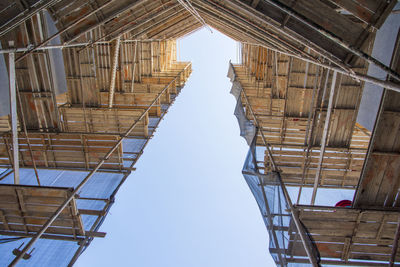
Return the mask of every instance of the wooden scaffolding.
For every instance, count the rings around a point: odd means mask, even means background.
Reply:
[[[364,221],[363,209],[374,207],[396,208],[398,203],[398,112],[399,73],[397,57],[389,67],[371,56],[375,36],[396,4],[397,0],[263,0],[181,0],[118,0],[35,0],[23,1],[3,0],[0,4],[0,42],[10,81],[11,113],[0,117],[0,168],[5,171],[0,174],[1,183],[14,176],[14,184],[0,189],[8,197],[0,199],[1,234],[32,238],[9,265],[14,266],[40,237],[56,239],[60,234],[66,239],[81,241],[79,247],[69,261],[71,266],[93,238],[112,203],[115,193],[133,169],[144,148],[191,73],[191,63],[177,61],[176,40],[202,27],[211,26],[242,44],[240,63],[231,67],[246,125],[257,128],[256,146],[264,149],[265,154],[257,160],[258,175],[266,175],[270,172],[279,173],[284,186],[313,188],[312,205],[319,188],[357,190],[353,208],[332,213],[333,221],[344,219],[334,217],[341,212],[349,212],[349,220]],[[356,119],[365,81],[386,88],[375,129],[370,132],[357,123]],[[119,175],[113,191],[104,198],[76,196],[86,183],[99,173],[106,173],[110,178]],[[325,210],[292,206],[289,198],[288,207],[297,230],[293,238],[288,238],[295,249],[290,253],[304,258],[304,251],[314,264],[309,249],[297,249],[299,239],[305,245],[301,222],[307,227],[306,217],[298,217],[296,211],[324,214]],[[335,248],[335,263],[345,264],[354,259],[361,260],[356,249],[357,233],[348,240],[347,231]],[[24,204],[36,206],[36,201],[45,202],[55,210],[53,215],[41,217],[42,228],[27,226],[31,220]],[[71,191],[70,186],[55,187],[58,178],[44,179],[43,170],[55,173],[60,170],[75,171],[81,175]],[[80,226],[79,216],[86,211],[79,206],[82,201],[99,201],[101,208],[85,212],[97,216],[89,230]],[[49,233],[60,214],[69,222],[66,232]],[[387,81],[367,74],[369,63],[389,74]],[[281,250],[277,262],[282,265],[289,261],[286,250]],[[55,203],[37,195],[59,194]],[[387,248],[370,252],[386,254],[382,261],[395,262],[387,257]],[[20,225],[14,229],[8,224],[14,220]],[[24,170],[30,170],[30,183],[23,181],[28,176]],[[7,209],[11,206],[15,208],[14,214]],[[382,136],[392,131],[388,138]],[[34,210],[35,219],[39,211]],[[282,232],[289,233],[288,227]]]
[[[231,65],[228,75],[233,83],[232,92],[237,98],[246,120],[255,128],[255,147],[263,148],[263,157],[254,152],[252,157],[256,158],[252,172],[245,168],[243,173],[260,207],[271,238],[270,251],[278,265],[283,266],[299,263],[369,266],[379,266],[398,263],[400,254],[398,247],[400,227],[398,204],[399,181],[398,146],[398,92],[385,89],[373,131],[369,131],[357,122],[357,118],[364,86],[364,82],[338,71],[322,59],[317,63],[272,47],[244,42],[241,46],[241,63]],[[319,188],[356,191],[352,207],[345,208],[318,206],[316,197]],[[367,74],[369,61],[355,57],[350,60],[348,54],[346,63],[357,73]],[[371,54],[375,36],[372,32],[363,39],[361,47],[366,54]],[[310,205],[299,204],[304,187],[312,188]],[[398,72],[399,44],[398,39],[393,54],[391,68]],[[282,201],[282,205],[290,212],[274,211],[275,201]],[[267,182],[271,173],[280,173],[275,183]],[[304,48],[314,59],[319,57],[311,48]],[[296,188],[294,196],[287,194],[286,187]],[[282,195],[281,200],[274,199],[277,189]],[[398,79],[388,78],[392,82],[398,83]],[[261,191],[256,191],[255,186],[261,187]]]
[[[62,241],[77,241],[76,253],[69,260],[72,265],[85,247],[96,237],[104,237],[105,233],[97,231],[113,202],[115,193],[130,174],[148,142],[154,134],[156,128],[180,92],[191,73],[191,63],[177,61],[176,39],[139,39],[127,32],[112,41],[108,40],[93,44],[89,43],[108,34],[104,28],[98,27],[81,34],[77,34],[73,44],[56,47],[58,55],[52,50],[13,52],[15,60],[11,57],[5,57],[11,81],[14,63],[16,92],[15,104],[18,114],[18,121],[10,115],[1,117],[0,140],[0,166],[2,173],[0,180],[7,180],[14,175],[15,185],[0,185],[0,234],[13,237],[32,237],[31,241],[38,237]],[[76,8],[70,5],[64,8],[54,5],[51,9],[36,14],[4,35],[0,40],[3,50],[40,44],[51,38],[49,18],[56,19],[55,27],[62,28],[64,18],[70,19]],[[86,187],[84,197],[78,195],[84,184],[96,173],[114,174],[118,182],[109,191],[107,198],[99,198],[96,187]],[[54,186],[64,171],[75,171],[82,180],[72,188]],[[26,251],[15,248],[13,254],[18,258],[30,259]],[[59,36],[65,44],[70,36],[67,32]],[[34,172],[35,182],[28,180],[26,169],[30,173]],[[60,82],[64,78],[67,91],[60,91]],[[82,25],[92,26],[90,21],[82,21]],[[18,135],[14,141],[13,124]],[[63,73],[55,73],[60,67]],[[18,180],[18,171],[22,176]],[[96,207],[90,210],[87,206]]]

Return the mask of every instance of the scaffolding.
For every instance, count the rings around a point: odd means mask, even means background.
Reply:
[[[242,63],[229,66],[228,75],[232,83],[232,93],[238,101],[235,111],[242,132],[247,132],[251,125],[256,130],[243,170],[243,175],[258,204],[270,236],[270,252],[278,266],[287,266],[310,263],[316,267],[322,264],[368,266],[379,266],[397,263],[399,254],[398,245],[400,213],[397,208],[399,187],[394,177],[398,175],[397,155],[393,154],[397,147],[397,132],[386,128],[396,125],[394,113],[398,106],[397,93],[386,88],[372,133],[356,122],[362,94],[363,84],[333,70],[286,55],[261,46],[244,43],[241,47]],[[319,199],[330,196],[336,190],[347,190],[355,196],[351,207],[320,206]],[[392,68],[398,66],[398,40],[392,57]],[[368,63],[362,64],[363,60],[353,62],[361,72],[367,73]]]
[[[2,47],[9,50],[4,59],[8,61],[9,81],[15,88],[10,87],[11,99],[10,105],[16,112],[2,117],[0,152],[1,183],[0,214],[0,233],[6,241],[2,244],[1,265],[9,264],[13,266],[21,259],[18,265],[72,265],[94,238],[106,236],[98,230],[114,201],[115,194],[134,169],[135,164],[163,118],[183,87],[191,72],[191,63],[176,61],[176,40],[132,40],[127,33],[116,40],[87,45],[93,39],[105,34],[101,28],[79,37],[74,45],[42,46],[40,52],[34,52],[30,49],[22,49],[18,52],[12,47],[27,47],[33,42],[40,44],[51,38],[51,33],[45,31],[52,26],[49,13],[37,13],[14,30],[7,33],[2,42]],[[66,91],[56,87],[63,78]],[[53,72],[61,66],[63,73]],[[25,32],[26,39],[18,37]],[[25,245],[25,238],[32,239]]]
[[[374,39],[396,4],[397,0],[223,0],[219,1],[209,0],[92,0],[31,0],[23,1],[3,0],[0,4],[0,68],[0,81],[9,81],[6,90],[0,86],[2,96],[9,95],[9,101],[0,100],[0,230],[1,237],[0,265],[50,265],[71,266],[95,237],[105,237],[99,228],[113,203],[117,191],[130,174],[158,125],[180,92],[191,72],[191,63],[177,61],[176,40],[205,26],[214,28],[241,43],[241,63],[229,65],[229,77],[233,84],[231,92],[237,100],[235,112],[242,133],[251,147],[242,173],[256,199],[271,237],[270,251],[278,265],[310,264],[340,264],[377,265],[398,263],[399,215],[399,124],[399,41],[397,41],[390,66],[373,55]],[[385,88],[374,129],[367,129],[356,122],[365,83]],[[355,193],[351,209],[317,205],[320,197],[331,190]],[[384,78],[369,72],[370,65],[382,71]],[[30,237],[30,241],[25,245],[23,239]]]

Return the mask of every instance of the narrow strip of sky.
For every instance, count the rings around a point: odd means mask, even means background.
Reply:
[[[267,232],[255,200],[242,176],[241,171],[248,147],[244,139],[239,136],[239,129],[236,119],[233,115],[236,100],[229,93],[232,84],[226,76],[229,60],[235,61],[237,57],[237,44],[214,29],[212,34],[205,28],[179,40],[180,60],[193,62],[193,73],[182,92],[168,113],[136,166],[138,170],[132,174],[117,195],[117,200],[105,222],[100,230],[108,232],[106,239],[96,239],[79,259],[75,266],[116,266],[175,267],[179,266],[202,267],[242,267],[271,266],[275,265],[268,252],[268,239]]]

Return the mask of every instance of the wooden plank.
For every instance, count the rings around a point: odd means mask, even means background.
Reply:
[[[323,207],[307,206],[296,206],[301,210],[300,219],[305,226],[319,250],[320,254],[322,258],[337,258],[347,262],[354,260],[381,261],[388,262],[391,251],[390,245],[393,240],[397,225],[396,223],[400,213],[396,212],[361,210],[346,208]],[[293,256],[306,256],[300,242],[291,240],[293,249],[292,248]],[[400,256],[400,250],[396,253]]]
[[[0,205],[1,216],[0,227],[0,231],[16,232],[25,232],[25,234],[36,232],[45,224],[58,208],[71,193],[71,188],[58,188],[16,185],[0,185],[0,194],[1,192]],[[85,235],[82,220],[76,208],[75,200],[72,200],[72,206],[63,210],[58,218],[57,218],[46,232],[59,235],[72,235],[75,239],[77,235]]]
[[[8,231],[11,229],[9,228],[7,219],[4,214],[2,210],[0,210],[0,216],[4,229]]]
[[[101,135],[82,135],[59,133],[61,134],[30,134],[30,142],[32,145],[32,151],[38,168],[53,166],[66,167],[79,167],[87,169],[98,161],[104,156],[120,137],[115,135],[111,136]],[[20,142],[19,150],[22,157],[21,160],[25,166],[32,166],[29,148],[27,145],[27,141],[21,133],[19,138]],[[0,141],[0,164],[10,165],[10,162],[6,156],[6,145]],[[122,163],[119,159],[118,153],[114,152],[103,168],[107,168],[112,164],[119,163],[116,165],[122,167]],[[85,139],[85,146],[82,145],[81,136]],[[111,167],[115,169],[120,167]],[[81,149],[85,147],[85,151]]]
[[[398,179],[400,172],[399,163],[400,165],[400,158],[395,156],[389,155],[370,155],[370,161],[365,170],[365,173],[362,182],[360,186],[362,190],[358,196],[356,205],[374,205],[378,200],[377,205],[383,205],[386,199],[387,193],[393,195],[392,189],[397,191],[397,188],[392,188],[393,184]]]

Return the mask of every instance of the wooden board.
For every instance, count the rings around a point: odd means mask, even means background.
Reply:
[[[29,235],[37,233],[41,228],[58,208],[71,194],[73,190],[72,188],[43,187],[16,185],[6,185],[2,184],[0,187],[0,231],[8,235]],[[62,211],[60,215],[45,232],[47,238],[51,238],[53,234],[55,239],[59,239],[60,235],[76,239],[80,236],[85,236],[85,232],[80,214],[77,208],[75,199],[73,199],[66,208]]]
[[[76,132],[99,133],[124,134],[131,126],[142,115],[145,110],[143,109],[119,109],[97,108],[63,107],[59,107],[62,118],[62,124],[64,132]],[[148,136],[148,113],[146,113],[143,119],[141,119],[129,136]]]
[[[372,136],[372,140],[368,152],[368,156],[362,172],[361,180],[354,199],[354,207],[376,206],[387,207],[400,207],[400,199],[399,197],[400,183],[400,93],[385,89],[381,101]],[[394,55],[390,66],[398,72],[400,71],[400,39],[399,34],[394,50]]]
[[[57,134],[53,133],[29,133],[28,135],[31,146],[33,157],[32,159],[27,140],[24,134],[19,133],[19,158],[21,167],[33,167],[33,160],[37,167],[60,169],[67,168],[74,169],[89,170],[95,166],[115,144],[120,139],[119,135],[74,134],[62,133]],[[10,157],[13,153],[8,153],[12,143],[11,137],[8,133],[0,139],[0,166],[8,168],[13,166]],[[101,169],[121,170],[123,167],[123,154],[122,143],[119,147],[102,166]]]
[[[347,208],[338,208],[300,205],[295,208],[299,211],[299,217],[304,226],[307,230],[319,251],[322,260],[335,258],[342,262],[352,263],[356,265],[363,265],[362,262],[366,263],[380,260],[382,264],[387,264],[390,258],[393,241],[400,214],[399,212],[368,210],[363,210]],[[291,236],[291,250],[287,253],[296,257],[306,255],[300,240],[294,240],[294,236]],[[400,250],[398,250],[396,256],[396,261],[400,261]]]

